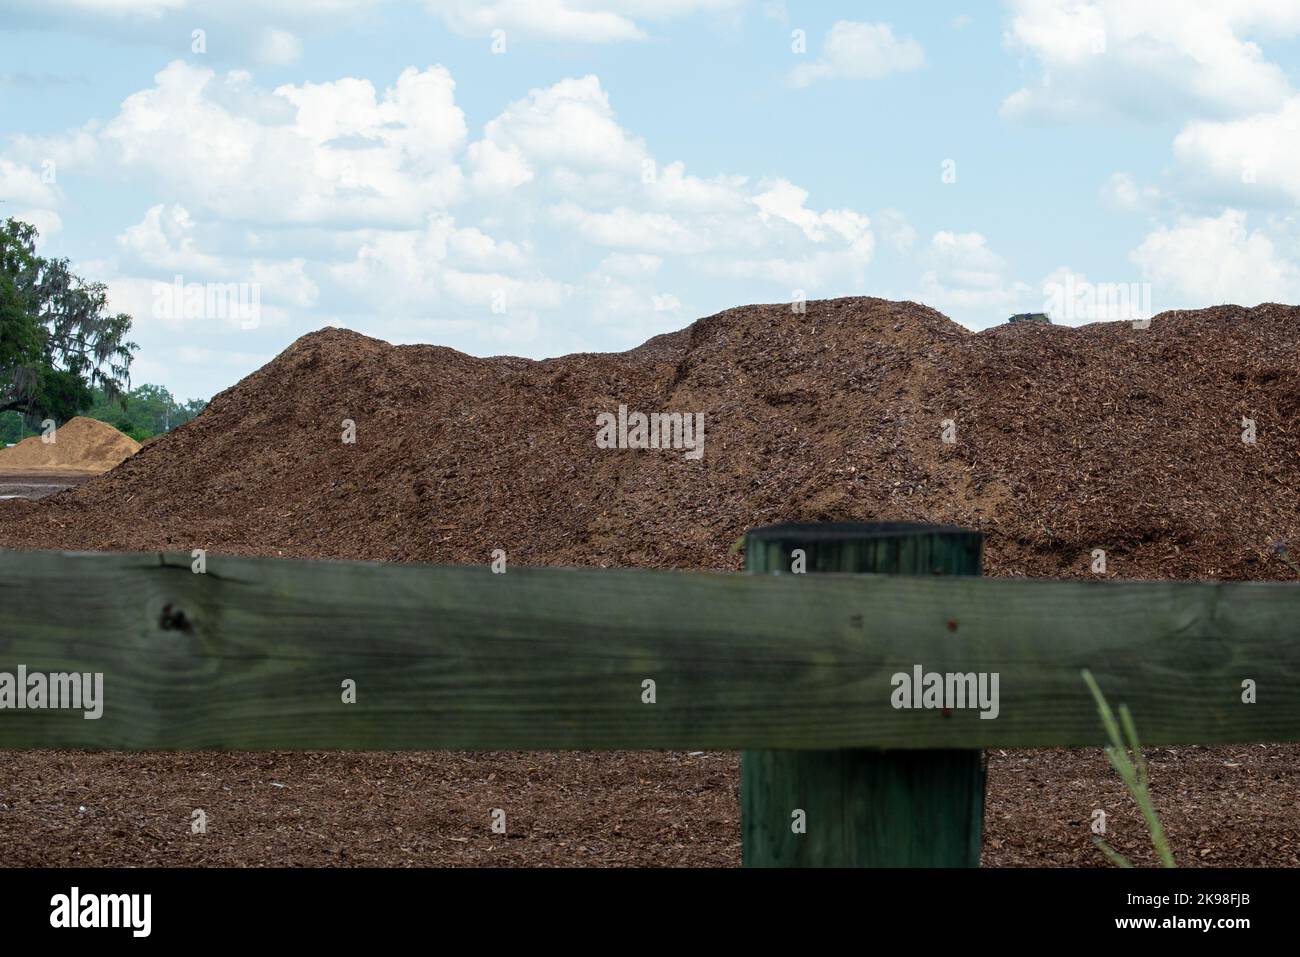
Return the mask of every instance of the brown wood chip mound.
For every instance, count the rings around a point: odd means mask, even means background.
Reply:
[[[733,569],[743,564],[728,548],[748,527],[791,520],[906,520],[965,525],[987,534],[986,575],[1089,577],[1092,549],[1105,549],[1108,578],[1295,580],[1273,544],[1300,552],[1300,308],[1273,304],[1161,313],[1144,330],[1123,322],[1071,327],[1017,322],[973,334],[922,304],[858,298],[810,302],[803,316],[783,304],[734,308],[621,354],[577,354],[540,362],[508,357],[479,359],[434,346],[395,346],[335,328],[302,337],[271,363],[214,399],[204,413],[104,475],[42,501],[0,501],[0,547],[140,550],[208,548],[213,553],[486,564],[494,547],[507,549],[511,563]],[[277,863],[736,863],[735,758],[670,755],[7,755],[24,774],[0,767],[0,862]],[[1295,746],[1160,749],[1152,788],[1181,863],[1300,865],[1299,751]],[[991,754],[986,864],[1104,864],[1088,838],[1091,811],[1102,807],[1124,827],[1127,799],[1097,751]],[[625,406],[643,412],[704,412],[707,426],[703,461],[687,461],[680,451],[597,449],[596,416]],[[191,845],[187,805],[206,802],[233,823]],[[491,807],[527,807],[527,832],[499,839],[487,831]],[[111,815],[112,827],[83,828],[77,802]],[[1113,843],[1141,859],[1143,836],[1135,831]],[[356,422],[356,443],[341,442],[345,418]],[[288,790],[265,786],[262,777],[291,777]],[[955,443],[942,441],[945,419],[955,427]],[[296,829],[291,844],[267,835]]]
[[[77,416],[55,429],[48,442],[40,435],[29,437],[9,448],[0,448],[0,472],[31,472],[98,473],[108,471],[139,451],[142,445],[109,424],[94,419]]]

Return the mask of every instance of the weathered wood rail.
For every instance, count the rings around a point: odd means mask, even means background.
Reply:
[[[751,531],[747,575],[588,569],[449,567],[211,557],[199,575],[187,555],[0,552],[0,748],[183,749],[742,749],[742,836],[746,865],[977,865],[980,857],[984,787],[981,748],[1101,744],[1104,733],[1080,671],[1090,668],[1111,700],[1130,705],[1147,744],[1300,741],[1300,584],[990,580],[980,578],[981,539],[962,529],[893,525],[791,526]],[[102,717],[88,721],[80,710],[11,710],[20,667],[28,674],[102,673]],[[894,676],[924,673],[998,676],[996,706],[896,708]]]
[[[0,552],[0,671],[103,672],[105,711],[98,721],[70,711],[0,710],[0,748],[181,749],[971,749],[1101,744],[1104,734],[1080,671],[1089,667],[1112,702],[1129,704],[1146,744],[1300,741],[1300,585],[1271,583],[1108,582],[823,574],[744,575],[622,570],[450,567],[209,557],[206,574],[192,573],[189,555]],[[981,720],[978,710],[898,710],[891,705],[891,676],[920,664],[926,671],[1000,673],[998,718]],[[356,704],[342,703],[343,680],[356,681]],[[1257,685],[1257,704],[1242,703],[1245,680]],[[655,682],[655,703],[642,702],[645,680]]]

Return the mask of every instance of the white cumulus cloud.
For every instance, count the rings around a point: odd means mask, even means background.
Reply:
[[[1273,239],[1262,231],[1249,229],[1245,212],[1227,208],[1219,216],[1183,217],[1174,225],[1156,227],[1130,255],[1130,260],[1142,270],[1143,278],[1153,283],[1152,297],[1164,307],[1199,307],[1226,302],[1250,306],[1267,301],[1293,301],[1300,297],[1300,270],[1280,252]]]
[[[977,232],[938,231],[934,233],[922,259],[929,268],[921,275],[920,298],[926,303],[964,322],[979,321],[978,316],[991,317],[994,312],[1012,312],[1029,303],[1033,297],[1033,287],[1008,275],[1009,268],[1004,258],[989,247],[986,237]]]
[[[1184,128],[1173,142],[1174,155],[1188,173],[1199,180],[1203,188],[1231,198],[1300,203],[1300,95],[1289,97],[1277,110],[1260,112],[1238,119],[1222,121],[1194,121]]]
[[[1132,175],[1126,172],[1116,172],[1105,181],[1099,191],[1099,197],[1104,205],[1117,211],[1132,212],[1150,209],[1161,197],[1160,191],[1154,187],[1140,185]]]
[[[819,80],[834,78],[875,78],[894,72],[916,69],[924,64],[924,53],[919,43],[910,37],[898,38],[888,23],[870,23],[842,20],[835,23],[824,39],[822,55],[816,62],[798,65],[789,73],[788,80],[793,87],[805,87]]]
[[[1008,96],[1001,107],[1004,117],[1020,120],[1072,121],[1123,116],[1153,120],[1178,112],[1225,117],[1276,108],[1291,93],[1287,77],[1280,66],[1267,60],[1254,37],[1291,37],[1300,31],[1300,5],[1272,0],[1203,0],[1197,3],[1167,0],[1011,0],[1011,19],[1004,38],[1007,48],[1039,65],[1037,80]]]
[[[487,37],[495,30],[505,31],[508,50],[510,35],[516,33],[523,36],[597,43],[647,39],[648,34],[642,22],[672,19],[703,13],[715,13],[737,9],[743,0],[425,0],[425,7],[455,31],[466,35]]]
[[[121,168],[154,177],[190,206],[260,222],[354,222],[407,224],[456,199],[463,189],[463,176],[455,158],[466,137],[464,117],[454,101],[454,83],[445,68],[408,69],[380,96],[368,80],[346,79],[326,83],[283,86],[269,93],[256,89],[248,73],[232,72],[218,77],[212,70],[174,61],[155,77],[155,86],[129,96],[101,134]]]

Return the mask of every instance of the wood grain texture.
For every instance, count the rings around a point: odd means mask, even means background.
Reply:
[[[829,750],[750,750],[743,753],[741,766],[742,856],[745,867],[978,867],[980,859],[986,776],[982,752],[974,750],[883,750],[848,748]],[[798,555],[802,575],[840,572],[903,575],[980,575],[982,568],[982,534],[964,529],[907,523],[792,523],[751,530],[747,535],[746,566],[751,573],[790,572]],[[800,815],[799,830],[795,830],[793,815]]]
[[[1129,704],[1145,744],[1300,740],[1300,585],[1264,583],[1119,583],[861,575],[742,575],[622,570],[515,568],[496,576],[490,569],[209,557],[207,575],[193,575],[187,555],[0,552],[0,670],[104,672],[106,715],[96,722],[70,712],[0,710],[0,747],[307,749],[692,749],[971,748],[1100,744],[1103,733],[1079,671],[1090,667],[1112,704]],[[975,711],[894,710],[889,676],[919,663],[928,670],[1000,672],[1000,716],[982,721]],[[342,705],[340,684],[347,677],[358,682],[358,704]],[[1258,683],[1258,705],[1240,703],[1244,678]],[[656,681],[657,704],[641,703],[644,679]]]
[[[841,749],[821,750],[745,751],[742,761],[742,859],[745,867],[976,867],[980,863],[985,775],[982,752],[971,750],[942,751]],[[803,812],[803,834],[792,830],[792,813]]]

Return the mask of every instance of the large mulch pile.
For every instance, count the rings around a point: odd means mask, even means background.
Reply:
[[[91,418],[77,416],[55,429],[48,438],[40,435],[32,436],[8,448],[0,448],[0,473],[102,473],[114,468],[141,448],[140,444],[111,425]]]
[[[1300,542],[1300,308],[1278,305],[1162,313],[1144,330],[1123,322],[1072,328],[1018,322],[973,334],[923,305],[857,298],[808,303],[806,316],[779,305],[735,308],[621,354],[478,359],[436,346],[394,346],[343,330],[326,330],[301,338],[272,363],[215,398],[202,416],[146,447],[113,471],[41,502],[0,501],[0,547],[187,551],[483,564],[501,546],[513,563],[739,569],[743,560],[728,549],[747,528],[776,521],[870,519],[959,523],[987,533],[986,575],[1088,577],[1093,549],[1105,549],[1109,578],[1295,579],[1272,546]],[[301,863],[734,863],[739,858],[734,755],[8,755],[0,759],[0,862]],[[1151,754],[1153,787],[1181,862],[1300,865],[1300,747],[1163,748]],[[1116,844],[1141,859],[1143,831],[1118,782],[1097,751],[992,752],[985,863],[1101,864],[1087,834],[1092,809],[1108,809]],[[598,450],[595,417],[623,405],[644,412],[704,412],[707,435],[702,463],[670,450]],[[177,810],[206,801],[237,825],[192,843]],[[486,829],[490,808],[526,807],[527,829],[501,840]],[[356,423],[356,443],[341,442],[345,419]],[[1254,420],[1254,443],[1242,442],[1243,418]],[[945,419],[956,428],[956,442],[942,441]]]

